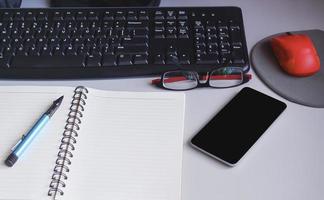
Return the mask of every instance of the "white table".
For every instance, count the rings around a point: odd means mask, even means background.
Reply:
[[[191,137],[198,132],[210,118],[222,108],[242,87],[222,90],[212,89],[198,89],[186,92],[186,110],[183,164],[182,192],[184,200],[214,200],[218,199],[227,200],[280,200],[303,200],[307,199],[320,200],[324,198],[324,109],[318,109],[302,106],[285,100],[265,86],[252,70],[253,79],[246,85],[266,93],[287,103],[288,107],[275,123],[269,128],[261,139],[238,165],[233,168],[227,167],[191,148],[188,144]],[[249,51],[256,42],[269,35],[280,32],[308,29],[324,29],[324,2],[319,0],[230,0],[162,0],[162,6],[238,6],[242,8]],[[68,85],[73,86],[80,85],[109,90],[152,91],[157,91],[157,89],[149,85],[150,78],[129,78],[125,79],[65,81],[0,81],[0,85]],[[23,7],[38,7],[47,5],[46,0],[24,0]],[[253,127],[252,120],[249,126]]]

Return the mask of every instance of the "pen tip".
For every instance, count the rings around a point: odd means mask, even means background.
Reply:
[[[63,95],[56,100],[55,101],[55,102],[60,103],[61,103],[64,97]]]

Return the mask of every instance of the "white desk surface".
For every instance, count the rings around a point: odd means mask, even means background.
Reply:
[[[307,199],[320,200],[324,199],[324,109],[318,109],[302,106],[285,100],[266,87],[255,74],[252,68],[253,79],[246,85],[268,94],[285,102],[288,106],[286,110],[272,125],[238,165],[232,168],[225,166],[193,149],[188,144],[190,138],[194,136],[214,114],[218,112],[242,87],[221,90],[213,89],[198,89],[186,92],[186,111],[183,163],[182,200],[261,200],[303,200]],[[161,6],[238,6],[242,8],[249,51],[256,42],[269,35],[280,32],[308,29],[324,29],[324,2],[319,0],[200,0],[162,0]],[[0,85],[67,85],[71,86],[82,85],[106,90],[139,91],[163,91],[150,86],[149,82],[152,78],[128,78],[128,79],[61,81],[0,81]],[[39,7],[47,5],[46,0],[23,0],[23,7]],[[252,120],[249,126],[253,127]]]

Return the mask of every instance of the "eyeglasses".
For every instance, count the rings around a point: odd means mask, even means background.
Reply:
[[[238,67],[223,67],[221,68],[215,69],[209,72],[205,75],[201,76],[195,71],[180,70],[174,71],[170,71],[163,73],[160,79],[152,80],[152,84],[154,84],[165,89],[180,91],[193,89],[199,87],[225,88],[228,88],[237,86],[247,82],[251,79],[251,74],[244,74],[243,69]]]

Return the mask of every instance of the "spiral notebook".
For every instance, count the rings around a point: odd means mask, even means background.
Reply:
[[[0,199],[65,199],[77,199],[146,200],[181,200],[181,173],[185,99],[183,93],[161,92],[121,92],[105,91],[82,87],[73,88],[67,87],[34,87],[2,86],[0,90],[0,119],[1,123],[0,132]],[[64,99],[59,109],[30,147],[11,169],[3,163],[9,154],[11,148],[19,139],[34,123],[55,99],[64,94]]]

